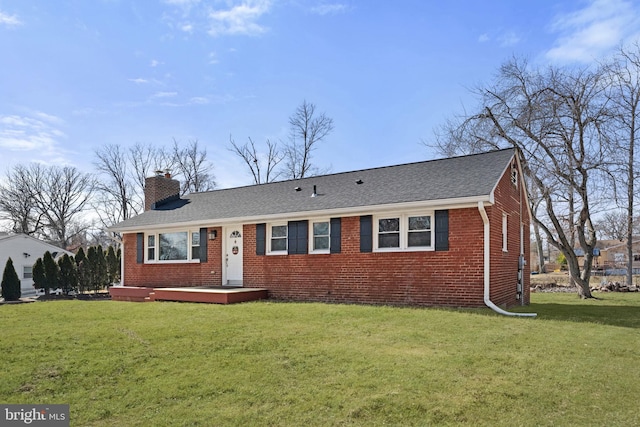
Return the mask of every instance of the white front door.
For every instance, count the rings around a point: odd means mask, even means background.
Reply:
[[[225,268],[225,277],[222,285],[233,285],[238,286],[243,284],[243,264],[242,225],[225,227],[225,247],[223,253],[223,264]]]

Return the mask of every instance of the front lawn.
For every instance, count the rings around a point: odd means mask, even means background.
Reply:
[[[276,426],[477,425],[533,426],[548,425],[640,425],[639,397],[640,393],[640,293],[628,294],[598,294],[601,300],[582,301],[573,294],[532,294],[533,305],[518,310],[539,312],[538,319],[501,317],[488,310],[451,310],[339,305],[260,302],[226,306],[183,303],[130,303],[107,301],[56,301],[0,306],[0,367],[0,403],[70,403],[72,426],[149,426],[272,425]]]

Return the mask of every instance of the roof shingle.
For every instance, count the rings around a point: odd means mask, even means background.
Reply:
[[[129,230],[157,225],[175,225],[183,223],[227,221],[236,218],[257,218],[285,214],[397,204],[411,202],[430,201],[485,196],[490,194],[505,170],[514,154],[513,148],[472,155],[383,167],[242,187],[190,194],[179,200],[170,202],[113,226],[111,230]],[[318,197],[311,197],[315,185]]]

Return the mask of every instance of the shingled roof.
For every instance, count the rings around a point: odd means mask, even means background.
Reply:
[[[439,202],[452,204],[456,201],[472,200],[489,197],[515,154],[513,148],[472,155],[383,167],[242,187],[190,194],[178,200],[171,201],[111,227],[112,231],[132,231],[161,226],[200,225],[215,225],[233,222],[258,222],[279,217],[297,218],[304,214],[315,215],[325,211],[335,214],[385,207],[401,204],[423,202]],[[315,187],[317,196],[311,198]]]

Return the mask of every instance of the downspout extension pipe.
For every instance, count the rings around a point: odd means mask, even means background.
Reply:
[[[478,201],[478,209],[483,221],[484,227],[484,269],[483,267],[484,275],[484,303],[491,309],[500,314],[508,316],[521,317],[536,317],[538,313],[519,313],[509,312],[500,308],[490,300],[490,226],[489,219],[482,201]]]

